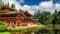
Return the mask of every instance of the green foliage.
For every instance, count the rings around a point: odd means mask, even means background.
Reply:
[[[38,34],[55,34],[55,33],[57,34],[58,32],[60,32],[60,29],[59,26],[60,26],[60,11],[55,10],[55,12],[52,14],[50,12],[47,12],[45,11],[45,12],[39,12],[39,11],[34,14],[34,17],[38,18],[40,23],[45,24],[46,27],[44,28],[45,30],[49,30],[49,31],[46,32],[44,30],[42,31],[42,30],[38,31]],[[59,30],[59,31],[56,31]],[[49,33],[46,33],[49,32]],[[58,29],[56,30],[56,29]],[[58,24],[59,24],[59,25]],[[51,31],[50,30],[51,30]],[[52,31],[53,30],[53,31]],[[44,31],[44,32],[43,31]],[[52,32],[51,31],[52,31]],[[41,32],[41,33],[40,33]],[[57,32],[57,33],[56,32]],[[60,34],[60,33],[59,33]]]
[[[3,0],[0,0],[0,10],[1,10],[3,5],[4,5],[2,1]]]
[[[0,31],[6,31],[7,29],[7,27],[3,24],[5,23],[0,21]]]
[[[29,26],[27,24],[23,24],[23,26]]]
[[[53,15],[54,17],[52,23],[55,24],[60,24],[60,11],[55,10],[55,13]]]
[[[13,4],[12,3],[11,8],[15,8],[15,4]]]
[[[17,27],[12,28],[14,27],[10,28],[8,28],[8,31],[17,32],[24,32],[34,30],[32,31],[37,30],[44,28],[44,25],[29,25],[31,26],[27,26]]]
[[[39,19],[37,20],[43,24],[47,24],[51,23],[51,13],[49,12],[42,12],[40,13],[39,11],[35,13],[34,16],[35,17]],[[48,22],[50,23],[45,23]]]
[[[34,13],[34,17],[39,19],[37,20],[43,24],[60,24],[60,11],[54,10],[56,11],[52,14],[49,12],[45,12],[47,11],[42,12],[38,11],[39,12]]]
[[[9,32],[0,32],[0,34],[12,34]]]
[[[4,25],[4,22],[0,21],[0,25]]]
[[[0,32],[8,30],[7,29],[7,27],[3,25],[0,25]]]
[[[37,25],[41,25],[41,23],[39,21]]]

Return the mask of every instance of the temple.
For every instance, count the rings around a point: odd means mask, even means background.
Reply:
[[[39,19],[34,19],[36,18],[32,17],[32,15],[27,12],[29,11],[22,11],[21,9],[18,11],[17,11],[13,8],[8,7],[10,6],[5,5],[4,7],[3,5],[0,11],[0,21],[4,22],[5,25],[8,26],[12,27],[13,25],[18,26],[22,26],[23,24],[27,24],[32,25],[33,24],[37,24],[38,20]]]

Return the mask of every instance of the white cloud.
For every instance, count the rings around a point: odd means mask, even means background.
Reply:
[[[24,6],[23,5],[21,9],[25,11],[27,11],[31,14],[34,15],[34,10],[31,9],[31,6],[25,5]]]
[[[48,8],[48,9],[53,7],[53,2],[51,1],[44,1],[46,2],[41,2],[39,5],[43,8]]]
[[[54,6],[53,1],[44,1],[46,2],[42,2],[38,5],[42,8],[39,9],[42,11],[51,11],[49,12],[53,13],[55,9]]]
[[[21,9],[25,11],[27,11],[31,8],[29,7],[31,6],[25,5],[24,6],[23,5]]]
[[[56,3],[55,5],[55,9],[60,10],[60,4]]]
[[[35,14],[33,13],[39,10],[42,12],[45,11],[51,11],[49,12],[54,13],[54,11],[55,9],[60,10],[60,4],[56,3],[57,4],[53,4],[53,1],[44,1],[46,2],[42,2],[37,6],[38,5],[27,6],[29,5],[24,6],[26,5],[23,6],[24,10],[26,10],[30,12],[31,14]]]
[[[31,14],[35,14],[33,13],[39,10],[42,11],[48,11],[52,12],[54,10],[53,7],[53,2],[51,1],[44,1],[46,2],[41,2],[38,7],[38,5],[27,6],[29,5],[24,5],[22,9],[25,10],[29,11]]]
[[[53,13],[55,9],[60,10],[60,4],[57,3],[55,4],[54,5],[52,0],[39,3],[39,5],[33,5],[31,6],[27,5],[21,6],[20,3],[15,0],[3,0],[4,4],[5,3],[9,2],[11,6],[12,2],[13,3],[16,5],[16,9],[17,9],[21,8],[22,10],[27,11],[32,14],[35,14],[33,13],[39,10],[42,12],[43,11],[51,11],[49,12]],[[20,2],[24,2],[24,0],[20,0]]]
[[[2,0],[6,5],[9,1],[10,7],[12,3],[15,4],[16,9],[18,9],[22,6],[19,4],[20,3],[15,0]]]

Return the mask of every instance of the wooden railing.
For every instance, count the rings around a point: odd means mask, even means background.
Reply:
[[[18,20],[16,19],[20,20],[18,19],[30,18],[34,18],[32,17],[0,17],[0,20]]]
[[[0,19],[5,20],[15,20],[25,18],[23,17],[0,17]]]
[[[1,18],[34,18],[32,17],[0,17]]]

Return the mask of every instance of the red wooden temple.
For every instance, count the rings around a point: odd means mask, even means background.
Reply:
[[[3,6],[1,10],[0,11],[0,21],[3,21],[6,26],[8,26],[12,27],[14,25],[18,26],[22,26],[24,24],[31,24],[29,25],[34,24],[36,24],[38,21],[38,19],[34,19],[34,17],[31,17],[33,16],[26,11],[21,11],[23,10],[17,11],[16,10],[11,8],[7,6]]]

